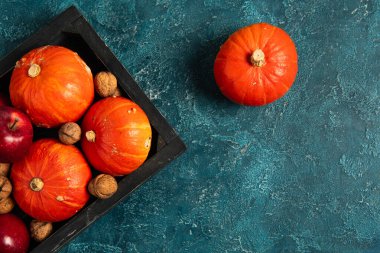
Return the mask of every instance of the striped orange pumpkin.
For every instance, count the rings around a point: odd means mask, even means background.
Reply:
[[[241,105],[256,106],[262,106],[273,102],[284,96],[294,83],[298,69],[298,58],[295,45],[291,38],[285,31],[278,27],[265,23],[258,23],[243,28],[233,33],[221,47],[214,64],[214,72],[215,80],[223,94],[232,101]]]
[[[94,97],[94,92],[93,77],[90,69],[80,57],[78,54],[66,48],[59,46],[44,46],[30,51],[17,62],[12,74],[9,88],[11,101],[13,105],[27,113],[35,125],[48,128],[58,126],[67,122],[75,122],[81,117],[92,102]]]
[[[82,131],[84,135],[81,140],[82,149],[90,163],[94,168],[102,172],[116,176],[129,174],[138,168],[146,159],[150,150],[152,133],[149,121],[144,111],[136,104],[128,99],[120,97],[110,97],[101,100],[94,104],[85,115],[82,124]]]
[[[13,183],[13,195],[19,207],[27,214],[36,219],[43,221],[56,222],[68,219],[72,216],[85,205],[89,198],[87,191],[87,185],[92,177],[90,168],[82,154],[75,146],[62,144],[55,140],[51,139],[42,139],[33,143],[26,156],[21,160],[14,163],[11,172],[11,179]]]

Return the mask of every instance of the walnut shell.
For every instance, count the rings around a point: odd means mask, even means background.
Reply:
[[[107,97],[112,96],[115,92],[117,88],[117,80],[115,76],[110,72],[108,72],[102,71],[104,72],[100,72],[95,76],[94,83],[95,89],[98,94],[102,97]]]
[[[8,198],[12,191],[12,187],[11,183],[8,178],[4,176],[0,176],[0,201],[5,199]]]
[[[89,182],[88,188],[89,192],[94,196],[101,199],[106,199],[110,197],[117,191],[118,187],[117,181],[116,180],[113,176],[105,174],[101,174],[96,177]]]
[[[38,242],[40,242],[47,238],[51,233],[53,229],[52,223],[49,222],[45,222],[36,220],[32,220],[30,226],[31,237]]]
[[[10,197],[8,197],[0,201],[0,214],[4,214],[8,213],[12,211],[15,205],[15,204],[14,200]]]
[[[0,163],[0,175],[5,176],[7,176],[8,173],[10,168],[10,164],[8,163]]]
[[[122,93],[119,87],[117,87],[115,91],[112,95],[112,97],[117,97],[122,96]]]
[[[76,123],[72,122],[68,122],[61,126],[58,133],[59,134],[59,138],[62,143],[70,145],[74,144],[80,140],[81,134],[81,130],[80,126]]]

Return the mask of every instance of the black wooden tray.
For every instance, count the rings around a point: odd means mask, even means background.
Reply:
[[[54,233],[44,241],[40,243],[31,241],[30,252],[39,253],[57,252],[63,245],[71,240],[84,229],[104,214],[167,164],[186,150],[185,145],[173,128],[168,123],[143,92],[127,71],[97,34],[79,11],[74,7],[70,7],[58,16],[49,24],[31,36],[4,58],[0,62],[0,91],[7,94],[11,74],[16,61],[30,50],[47,44],[64,46],[78,53],[91,69],[94,74],[100,71],[108,70],[114,74],[117,78],[119,86],[123,91],[125,96],[137,103],[146,113],[150,121],[153,133],[152,146],[148,158],[142,166],[131,174],[118,179],[119,188],[116,194],[107,200],[98,200],[92,197],[85,207],[69,220],[54,224]],[[44,130],[38,129],[37,137],[56,135],[56,130]],[[15,208],[14,213],[24,219],[28,226],[31,219],[19,209]],[[95,176],[97,171],[92,171]]]

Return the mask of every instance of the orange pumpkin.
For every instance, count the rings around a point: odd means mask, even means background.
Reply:
[[[269,24],[263,23],[259,23],[241,29],[232,34],[229,38],[222,46],[216,58],[214,66],[214,74],[216,82],[224,95],[231,100],[239,104],[253,106],[258,106],[270,103],[284,96],[290,88],[295,80],[298,68],[296,48],[292,40],[286,32],[279,28]]]
[[[87,191],[87,185],[92,177],[90,168],[82,154],[75,146],[62,144],[55,140],[51,139],[42,139],[32,144],[25,158],[13,164],[11,171],[11,178],[13,185],[13,195],[18,206],[26,213],[35,219],[43,221],[56,222],[68,219],[76,213],[85,205],[89,198]]]
[[[110,97],[101,100],[94,104],[85,115],[82,124],[82,131],[84,135],[81,140],[82,149],[91,165],[98,170],[115,176],[128,174],[137,169],[146,159],[150,149],[152,133],[149,121],[144,111],[136,104],[128,99],[120,97]]]
[[[92,102],[94,97],[94,92],[93,77],[90,69],[78,55],[78,54],[66,48],[59,46],[46,46],[32,50],[21,58],[16,64],[12,74],[9,88],[11,101],[13,105],[27,113],[35,125],[48,128],[57,126],[67,122],[75,122],[81,117]]]

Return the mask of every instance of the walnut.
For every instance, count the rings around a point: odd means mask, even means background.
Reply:
[[[121,92],[120,88],[117,87],[115,91],[112,95],[112,97],[117,97],[122,96],[122,92]]]
[[[12,190],[12,186],[10,182],[7,177],[3,176],[0,176],[0,201],[5,199],[8,198],[11,193]]]
[[[47,238],[51,233],[53,229],[52,223],[49,222],[45,222],[36,220],[32,220],[30,226],[31,237],[38,242],[40,242]]]
[[[10,197],[8,197],[0,201],[0,214],[5,214],[11,212],[15,205],[15,204],[14,200]]]
[[[80,126],[76,123],[72,122],[68,122],[61,126],[58,133],[59,133],[59,138],[62,143],[67,144],[69,145],[74,144],[80,140],[81,134],[81,130]]]
[[[0,163],[0,175],[5,176],[7,176],[8,173],[10,168],[10,164],[8,163]]]
[[[117,80],[115,76],[110,72],[99,72],[95,77],[94,83],[96,92],[102,97],[107,97],[112,96],[115,92],[117,88]]]
[[[105,199],[109,198],[117,191],[118,187],[117,181],[116,180],[113,176],[105,174],[100,174],[95,178],[91,180],[88,186],[88,189],[91,194],[96,197],[101,199]]]

